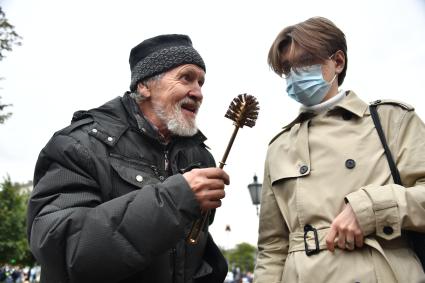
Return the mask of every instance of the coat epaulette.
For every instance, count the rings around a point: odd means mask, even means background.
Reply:
[[[383,99],[381,100],[377,100],[370,103],[372,105],[382,105],[386,104],[395,105],[400,107],[408,111],[413,111],[414,109],[414,107],[406,103],[400,101],[388,99]]]

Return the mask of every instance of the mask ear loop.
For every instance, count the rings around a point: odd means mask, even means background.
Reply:
[[[334,53],[328,57],[330,61],[331,60],[335,60],[332,58],[335,56],[336,52]],[[335,73],[334,77],[332,79],[329,83],[330,84],[332,84],[337,76],[337,73]]]
[[[336,72],[333,78],[330,82],[327,83],[332,84],[337,76],[337,74]]]

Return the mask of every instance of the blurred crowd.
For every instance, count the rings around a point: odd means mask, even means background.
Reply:
[[[245,273],[243,272],[241,272],[240,268],[236,267],[229,271],[224,281],[224,283],[252,283],[253,281],[253,273],[249,272],[249,271]]]
[[[7,265],[0,267],[0,282],[3,283],[38,283],[40,279],[40,266],[28,267],[22,267]]]

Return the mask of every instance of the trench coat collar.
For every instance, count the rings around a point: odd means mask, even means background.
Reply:
[[[336,109],[344,109],[352,113],[358,117],[363,117],[368,111],[368,104],[363,101],[352,91],[346,91],[345,96],[342,100],[332,107],[329,111],[332,111]],[[296,124],[301,123],[312,118],[317,115],[310,110],[304,108],[300,108],[298,116],[290,123],[283,127],[283,131],[287,130]]]
[[[368,107],[369,105],[358,97],[353,91],[347,91],[345,95],[347,96],[332,108],[335,108],[333,109],[340,108],[345,109],[360,118],[361,117],[365,116],[365,114],[368,114]]]

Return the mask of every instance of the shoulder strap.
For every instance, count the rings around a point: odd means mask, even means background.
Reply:
[[[371,115],[372,118],[382,144],[384,149],[385,154],[387,158],[392,175],[393,179],[396,184],[402,185],[400,175],[393,158],[385,137],[380,120],[379,115],[376,108],[378,106],[375,104],[370,104],[369,107]]]

